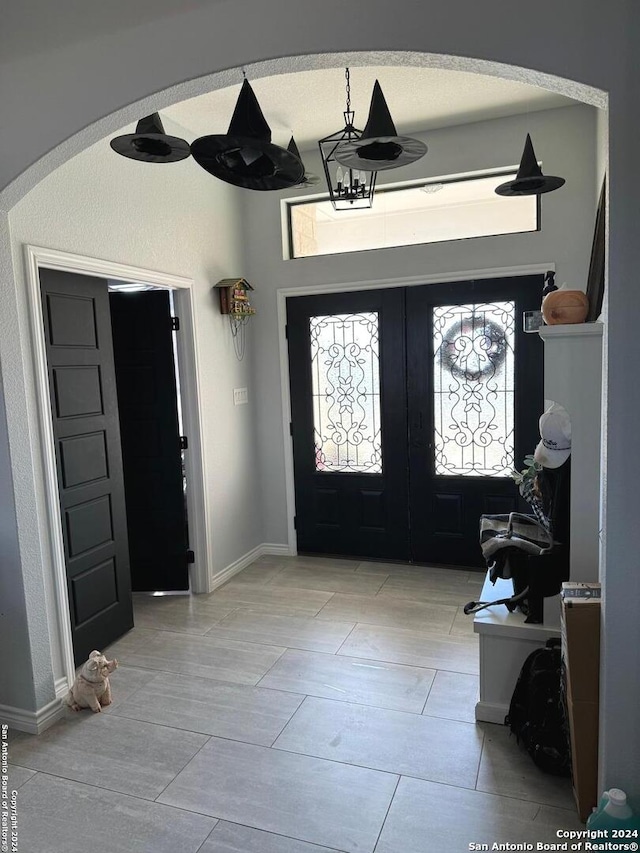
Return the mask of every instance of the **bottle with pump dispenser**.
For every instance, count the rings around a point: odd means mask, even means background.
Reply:
[[[613,788],[604,792],[598,806],[589,817],[586,824],[588,830],[618,830],[627,830],[636,833],[627,837],[637,841],[640,833],[640,816],[635,815],[627,800],[626,793],[619,789]],[[624,842],[624,837],[619,839]]]

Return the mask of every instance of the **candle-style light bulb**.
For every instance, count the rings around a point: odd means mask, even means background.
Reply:
[[[344,175],[342,169],[339,165],[336,172],[337,191],[340,192],[342,188]]]
[[[353,175],[353,183],[354,189],[357,189],[360,182],[360,174],[359,170],[354,170]]]

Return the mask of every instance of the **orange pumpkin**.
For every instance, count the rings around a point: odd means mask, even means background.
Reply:
[[[574,290],[564,290],[560,289],[551,292],[544,297],[541,308],[544,319],[547,325],[581,323],[585,321],[589,310],[589,302],[587,296],[582,291]]]

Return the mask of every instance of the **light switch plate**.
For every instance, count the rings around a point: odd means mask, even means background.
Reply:
[[[238,388],[233,390],[234,400],[234,405],[236,406],[246,404],[248,403],[248,392],[247,388]]]

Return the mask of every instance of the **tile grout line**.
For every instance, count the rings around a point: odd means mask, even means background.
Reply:
[[[271,671],[282,658],[289,650],[288,647],[284,647],[283,651],[273,663],[261,677],[258,680],[253,686],[256,687],[260,687],[263,680]],[[260,688],[263,689],[278,689],[276,688]],[[285,692],[295,692],[293,691],[282,691]]]
[[[198,812],[192,809],[187,809],[167,803],[158,803],[154,800],[148,799],[135,794],[119,791],[92,783],[85,781],[80,781],[63,776],[59,776],[49,772],[41,771],[37,771],[36,775],[51,779],[58,780],[81,786],[99,791],[104,791],[115,795],[133,799],[138,802],[148,805],[152,804],[157,805],[163,808],[172,809],[187,814],[197,814],[203,817],[218,821],[223,819],[201,812]],[[17,790],[22,790],[31,780],[30,780]]]
[[[306,694],[303,699],[289,719],[285,724],[275,739],[274,739],[269,748],[278,750],[278,747],[275,747],[275,743],[284,732],[293,720],[296,715],[302,708],[310,697]],[[279,751],[283,752],[285,750],[279,750]],[[302,753],[294,753],[297,754],[304,754]]]
[[[311,842],[296,836],[286,835],[281,832],[276,832],[272,830],[266,830],[260,827],[236,821],[231,821],[224,818],[211,818],[217,821],[216,826],[213,827],[206,840],[211,836],[221,823],[225,823],[236,826],[275,836],[276,837],[299,842],[313,848],[324,851],[330,851],[330,853],[343,853],[345,852],[341,849],[314,842]],[[200,853],[202,846],[195,853]],[[311,848],[310,853],[314,853]]]
[[[13,766],[32,771],[32,775],[21,785],[15,790],[20,791],[26,787],[37,775],[47,775],[42,773],[42,771],[33,771],[32,768],[27,768],[21,765],[16,765],[12,763],[14,762],[9,762],[9,765],[13,764]]]
[[[336,594],[335,592],[332,592],[330,597],[322,606],[317,612],[313,618],[317,619],[319,615],[330,602],[332,601]],[[318,620],[321,621],[323,620]]]
[[[431,693],[440,670],[436,669],[435,673],[428,691],[427,696],[421,710],[421,715],[425,715],[424,713]]]
[[[157,802],[158,799],[184,770],[187,768],[211,740],[213,736],[207,736],[207,739],[197,751],[183,766],[168,783],[164,787],[158,794],[154,799],[153,802]]]
[[[482,731],[482,743],[478,762],[478,766],[474,788],[474,790],[478,791],[478,785],[480,772],[482,764],[486,742],[486,733],[483,729],[479,729]]]
[[[222,819],[216,818],[212,818],[215,822],[211,829],[202,842],[193,853],[201,853],[201,852],[211,837],[213,833],[219,825]],[[163,803],[159,805],[164,805]]]
[[[429,779],[406,772],[400,773],[392,770],[375,767],[365,764],[336,759],[304,752],[298,752],[294,750],[276,746],[263,748],[273,749],[281,753],[314,759],[321,761],[325,761],[340,765],[344,767],[359,768],[372,772],[396,776],[402,775],[406,778],[424,782],[436,784],[467,791],[477,791],[474,787],[444,781],[440,779]],[[523,800],[526,802],[533,802],[530,800]]]
[[[386,812],[379,831],[372,853],[376,853],[380,840],[394,800],[401,780],[403,775],[399,774],[397,782]]]
[[[334,656],[338,655],[345,644],[349,639],[358,626],[360,624],[356,621],[354,623],[352,628],[339,646],[333,654]],[[321,619],[317,621],[322,621]]]
[[[303,695],[300,702],[288,719],[286,721],[278,733],[269,746],[269,748],[273,748],[275,743],[293,719],[293,718],[298,712],[308,697],[307,695]]]
[[[168,785],[152,800],[133,794],[108,788],[85,781],[81,781],[64,776],[59,776],[50,772],[39,770],[33,774],[61,780],[127,797],[131,797],[137,801],[148,804],[153,803],[164,807],[176,809],[183,812],[198,814],[215,820],[226,820],[213,815],[188,808],[167,803],[158,803],[156,798],[162,796]],[[348,767],[353,767],[368,770],[372,772],[406,778],[445,786],[449,788],[455,788],[467,791],[475,791],[476,789],[447,782],[425,779],[405,773],[399,774],[392,771],[369,767],[365,765],[349,763],[329,758],[325,758],[275,747],[276,750],[282,753],[324,761]],[[541,807],[548,804],[526,798],[511,796],[494,792],[477,791],[481,793],[493,797],[527,803]],[[232,743],[244,743],[223,737],[211,736],[179,772],[183,772],[212,739],[221,740]],[[272,747],[254,744],[244,744],[261,749],[271,749]],[[22,787],[28,784],[35,777],[31,777]],[[572,814],[573,809],[564,809]],[[169,784],[174,781],[176,777],[173,778]]]

